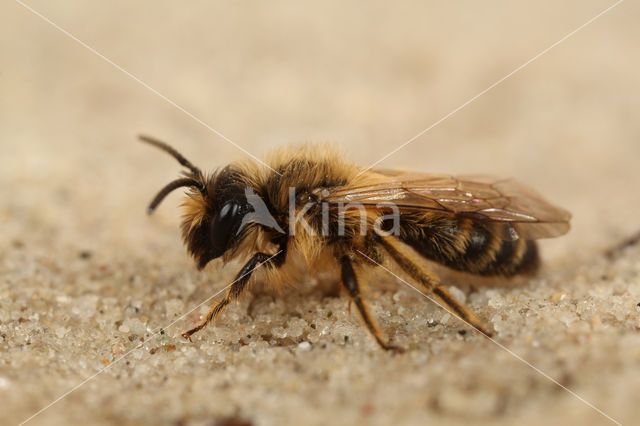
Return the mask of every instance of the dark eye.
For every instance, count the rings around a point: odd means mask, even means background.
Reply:
[[[211,238],[212,250],[216,257],[222,255],[226,250],[229,244],[229,240],[232,235],[233,229],[238,217],[240,210],[240,205],[235,203],[226,203],[220,210],[211,223]]]

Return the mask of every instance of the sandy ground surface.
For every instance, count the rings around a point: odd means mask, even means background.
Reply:
[[[179,194],[172,194],[152,219],[144,213],[149,199],[180,170],[173,160],[135,141],[141,131],[170,141],[205,170],[245,157],[244,153],[165,100],[158,92],[257,156],[286,142],[335,141],[359,164],[368,165],[417,134],[609,6],[613,1],[523,2],[403,2],[392,7],[383,2],[317,5],[304,3],[254,2],[230,8],[198,1],[181,8],[170,2],[53,3],[33,0],[29,5],[129,72],[125,74],[15,2],[0,4],[0,342],[0,423],[20,423],[81,383],[74,391],[30,420],[29,424],[380,424],[598,424],[638,422],[640,383],[640,246],[628,247],[609,260],[602,253],[639,230],[640,78],[637,73],[640,6],[628,0],[382,162],[382,166],[451,173],[489,172],[519,178],[575,214],[569,235],[541,243],[545,265],[537,278],[484,282],[469,276],[445,274],[446,279],[495,333],[499,346],[481,337],[383,271],[371,285],[369,299],[385,333],[408,351],[400,357],[379,350],[342,297],[311,277],[281,297],[262,290],[230,308],[217,322],[189,343],[178,336],[198,319],[197,311],[168,326],[230,282],[239,265],[196,271],[179,239]],[[575,392],[564,391],[541,372]]]

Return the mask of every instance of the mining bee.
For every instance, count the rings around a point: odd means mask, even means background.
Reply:
[[[534,191],[511,180],[482,176],[453,176],[361,168],[344,160],[343,156],[328,146],[310,144],[282,149],[275,152],[262,163],[249,161],[234,163],[207,175],[167,144],[142,135],[141,140],[167,152],[186,168],[182,177],[169,183],[152,199],[147,212],[152,213],[168,193],[182,187],[189,188],[183,203],[182,237],[189,252],[201,270],[213,259],[242,259],[246,262],[221,300],[211,308],[200,324],[182,334],[187,339],[213,321],[227,305],[244,293],[255,271],[261,273],[265,282],[277,285],[295,280],[294,270],[302,263],[310,270],[331,268],[338,271],[342,287],[359,312],[368,330],[383,349],[399,350],[385,340],[375,320],[370,314],[361,290],[363,272],[378,265],[386,265],[404,275],[416,287],[437,298],[456,315],[486,335],[491,335],[469,310],[445,289],[425,261],[434,261],[450,268],[475,274],[510,276],[534,272],[540,264],[535,239],[564,235],[569,229],[570,213],[546,202]]]

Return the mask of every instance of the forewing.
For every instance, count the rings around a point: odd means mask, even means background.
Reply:
[[[565,234],[569,229],[570,213],[547,202],[533,190],[512,180],[479,175],[454,176],[439,174],[404,173],[391,170],[377,170],[362,181],[376,182],[348,187],[344,187],[323,193],[322,200],[332,204],[343,203],[359,203],[368,208],[382,208],[385,203],[394,203],[401,212],[417,211],[421,210],[467,218],[480,222],[489,222],[509,224],[519,237],[529,239],[548,238]]]

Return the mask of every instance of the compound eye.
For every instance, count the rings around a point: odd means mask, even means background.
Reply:
[[[236,221],[237,221],[240,210],[240,205],[235,203],[226,203],[220,210],[214,218],[211,225],[211,238],[213,255],[220,256],[226,251]]]

